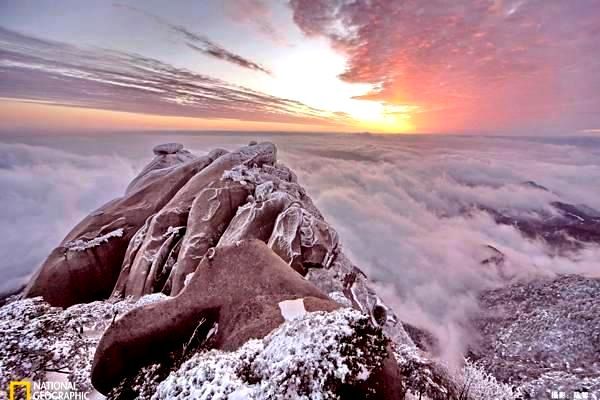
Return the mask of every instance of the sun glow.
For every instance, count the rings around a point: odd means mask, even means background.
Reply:
[[[406,105],[387,105],[380,102],[363,100],[356,100],[356,102],[348,112],[350,116],[354,119],[359,126],[369,130],[392,133],[407,133],[415,131],[415,127],[411,119],[411,113],[417,111],[418,107]]]
[[[411,132],[415,129],[411,121],[410,113],[414,111],[415,106],[393,105],[385,104],[379,101],[360,99],[359,97],[372,92],[377,85],[350,83],[341,80],[339,76],[345,71],[347,61],[345,56],[331,48],[327,42],[321,39],[311,38],[295,45],[294,51],[273,61],[270,66],[273,71],[273,76],[256,75],[243,83],[247,86],[262,89],[273,95],[298,100],[310,106],[336,113],[343,113],[349,117],[348,124],[351,130],[365,130],[381,132],[398,133]]]

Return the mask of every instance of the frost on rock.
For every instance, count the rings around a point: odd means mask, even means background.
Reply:
[[[192,273],[187,274],[184,281],[184,286],[187,286],[192,279],[194,275],[193,271]]]
[[[120,228],[105,234],[89,240],[78,239],[65,244],[66,248],[71,251],[82,251],[99,246],[104,243],[108,242],[109,239],[116,237],[122,237],[124,233],[124,229]]]
[[[184,226],[176,226],[178,227],[169,226],[167,230],[163,235],[163,237],[167,238],[168,237],[175,234],[179,234],[181,231],[186,229],[186,227]]]
[[[471,357],[502,381],[521,387],[531,399],[546,399],[550,390],[600,392],[600,295],[600,279],[589,278],[573,275],[564,275],[550,279],[546,278],[516,283],[510,286],[484,292],[481,297],[481,306],[486,311],[474,322],[481,333],[481,339]]]
[[[331,299],[335,301],[341,305],[345,307],[352,307],[352,303],[342,292],[338,291],[333,291],[328,294],[328,295]]]
[[[337,399],[344,393],[351,393],[354,398],[369,398],[370,393],[364,381],[373,370],[380,368],[386,353],[387,341],[380,330],[371,325],[367,317],[353,309],[342,309],[331,312],[320,312],[308,313],[302,317],[285,323],[261,340],[251,340],[234,352],[225,352],[214,350],[195,355],[160,384],[153,399],[223,399],[240,398],[255,400],[278,399]]]
[[[363,272],[357,267],[340,251],[336,255],[329,268],[313,268],[308,271],[306,278],[323,292],[330,293],[334,292],[338,298],[334,299],[341,304],[349,304],[353,307],[362,311],[366,314],[370,315],[373,323],[382,327],[387,336],[396,343],[409,345],[415,348],[415,344],[391,309],[385,305],[370,286],[367,278]],[[345,296],[345,301],[338,296]]]
[[[465,364],[458,379],[460,390],[469,400],[486,400],[490,399],[499,400],[514,400],[522,398],[519,390],[511,385],[498,382],[496,378],[485,370],[482,366],[472,362],[467,359]]]
[[[9,381],[27,378],[34,380],[43,380],[50,371],[58,371],[66,375],[69,381],[82,391],[93,391],[89,378],[94,352],[100,336],[116,317],[136,307],[165,299],[166,295],[154,294],[140,298],[137,302],[128,299],[113,303],[108,301],[74,305],[66,309],[51,306],[40,297],[18,300],[0,307],[0,372],[0,387],[7,388]]]
[[[255,194],[254,196],[256,200],[257,201],[262,202],[260,201],[265,201],[268,197],[273,191],[274,189],[274,185],[272,181],[267,181],[265,182],[260,184],[256,186],[255,190]]]
[[[293,266],[299,264],[306,266],[329,268],[337,252],[339,243],[337,232],[324,221],[316,217],[298,204],[293,204],[277,217],[274,229],[268,244],[273,250],[289,264]]]
[[[458,390],[449,372],[444,368],[425,357],[415,346],[394,343],[392,345],[394,357],[399,366],[407,392],[412,394],[419,399],[422,395],[429,399],[438,400],[453,399],[457,398]]]

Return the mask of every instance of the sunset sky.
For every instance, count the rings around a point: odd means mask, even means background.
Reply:
[[[600,0],[405,0],[217,0],[157,1],[4,0],[0,2],[0,131],[5,132],[92,132],[136,129],[306,131],[413,133],[552,134],[600,134]]]

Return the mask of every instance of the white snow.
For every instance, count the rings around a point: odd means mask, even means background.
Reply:
[[[283,301],[278,303],[281,313],[283,317],[286,321],[290,321],[301,317],[305,315],[307,311],[304,306],[303,299],[299,298],[300,299],[289,300]]]
[[[229,170],[224,171],[221,179],[227,179],[244,184],[248,182],[257,185],[259,185],[265,181],[261,177],[261,169],[256,167],[249,168],[246,164],[242,164],[236,166]]]
[[[253,391],[248,387],[242,387],[229,394],[227,398],[229,400],[246,400],[250,399]]]
[[[375,358],[365,361],[375,354],[385,350],[385,341],[378,342],[370,333],[362,338],[357,329],[369,318],[355,310],[346,308],[330,312],[320,312],[307,313],[301,317],[285,323],[261,340],[251,340],[234,352],[226,352],[215,350],[196,354],[159,385],[152,400],[193,398],[202,400],[233,399],[265,400],[270,399],[290,399],[321,400],[338,398],[334,390],[342,383],[354,384],[365,378],[379,365]],[[352,347],[358,342],[363,343],[358,347]]]
[[[257,202],[265,201],[273,191],[274,189],[274,185],[272,181],[267,181],[256,186],[255,191],[255,198]]]
[[[194,272],[187,274],[184,281],[184,286],[187,286],[193,277],[194,276]]]
[[[64,310],[45,303],[41,297],[31,298],[15,301],[0,307],[0,349],[5,350],[0,352],[0,387],[6,387],[11,377],[28,377],[34,380],[43,380],[47,377],[56,382],[59,375],[75,385],[80,391],[91,391],[92,387],[89,376],[95,349],[104,330],[119,316],[137,307],[168,298],[163,294],[159,293],[141,297],[138,301],[128,298],[119,302],[99,301],[75,305]],[[45,370],[60,370],[66,373],[55,376],[46,376]]]
[[[333,291],[328,294],[328,297],[345,307],[352,307],[352,302],[340,291]]]
[[[163,235],[163,237],[167,237],[172,235],[173,234],[178,234],[180,230],[185,229],[185,226],[176,226],[178,227],[169,226],[167,230]]]
[[[490,399],[499,400],[512,400],[521,398],[519,390],[511,385],[499,382],[495,377],[484,370],[482,366],[472,362],[467,359],[461,375],[458,380],[460,385],[468,388],[469,398],[473,400],[486,400]]]
[[[73,251],[84,251],[90,248],[94,247],[99,246],[104,243],[108,242],[109,239],[116,237],[122,237],[124,233],[124,228],[119,228],[105,234],[89,240],[78,239],[67,243],[65,246],[68,250]]]

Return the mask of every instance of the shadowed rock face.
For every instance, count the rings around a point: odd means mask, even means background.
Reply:
[[[369,287],[366,275],[344,255],[336,232],[324,219],[291,170],[276,161],[276,147],[269,143],[252,144],[234,151],[215,150],[202,157],[195,157],[177,144],[172,143],[155,147],[155,158],[130,184],[124,196],[110,202],[83,220],[48,257],[26,289],[26,297],[41,296],[52,305],[63,306],[109,298],[138,297],[160,291],[173,297],[134,310],[115,321],[105,332],[95,353],[92,380],[96,388],[106,394],[149,363],[161,359],[173,349],[180,349],[200,332],[206,339],[211,325],[211,348],[227,351],[236,350],[250,339],[264,337],[285,321],[281,302],[301,299],[303,311],[332,311],[346,304],[368,315],[368,324],[396,341],[412,345],[411,340],[390,310]],[[389,352],[383,367],[369,381],[378,393],[400,393],[397,365]]]

